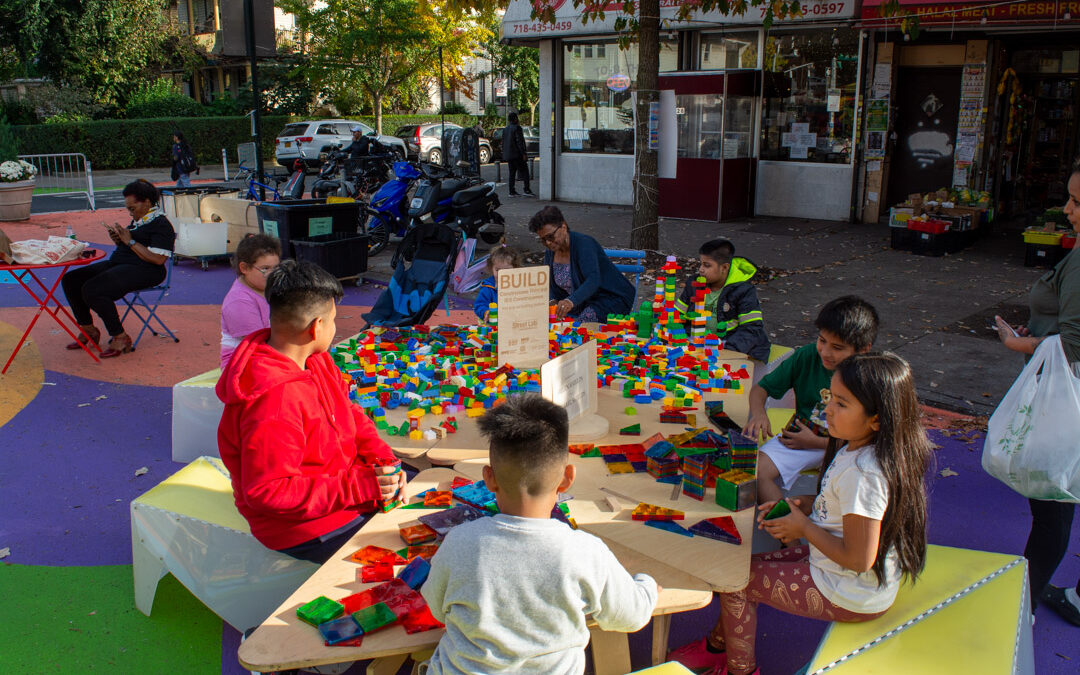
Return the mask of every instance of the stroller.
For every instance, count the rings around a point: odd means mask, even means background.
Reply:
[[[421,324],[429,319],[445,296],[460,244],[460,233],[447,224],[431,222],[421,222],[412,227],[402,240],[392,261],[394,272],[388,287],[377,299],[370,312],[362,315],[368,326],[400,327]]]

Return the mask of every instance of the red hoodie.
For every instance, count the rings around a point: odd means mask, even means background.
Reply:
[[[268,345],[269,329],[251,334],[238,346],[217,384],[216,394],[226,404],[218,431],[219,455],[230,472],[237,509],[249,523],[253,535],[268,548],[281,551],[343,527],[359,515],[376,509],[380,493],[371,460],[394,458],[391,450],[377,435],[375,427],[358,406],[351,403],[341,373],[326,352],[310,356],[303,371],[290,359]]]

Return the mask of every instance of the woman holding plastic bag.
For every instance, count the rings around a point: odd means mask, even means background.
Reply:
[[[1038,600],[1048,604],[1066,620],[1080,627],[1080,581],[1075,588],[1062,588],[1050,585],[1051,578],[1067,551],[1076,502],[1080,501],[1080,256],[1073,250],[1051,271],[1038,280],[1029,294],[1030,316],[1027,327],[1012,327],[999,317],[995,317],[999,336],[1007,348],[1030,356],[1028,363],[990,419],[982,464],[987,471],[1029,498],[1033,523],[1023,555],[1028,559],[1033,611]],[[1080,160],[1073,167],[1068,183],[1069,198],[1064,210],[1072,229],[1080,234]]]

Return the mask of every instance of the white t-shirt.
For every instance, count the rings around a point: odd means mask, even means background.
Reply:
[[[553,519],[533,519],[500,514],[454,527],[433,557],[431,571],[421,590],[434,617],[446,624],[446,631],[428,664],[428,675],[495,674],[577,675],[585,671],[585,647],[590,639],[585,617],[589,613],[603,630],[633,632],[647,624],[657,601],[656,581],[644,573],[631,577],[601,540]]]
[[[837,454],[824,476],[821,490],[814,502],[810,520],[833,536],[843,537],[843,516],[853,514],[881,521],[885,513],[889,499],[887,483],[873,452],[873,446],[869,445],[852,451],[845,446]],[[895,598],[902,577],[895,548],[890,549],[885,562],[885,585],[879,586],[876,574],[871,570],[861,573],[842,567],[811,544],[809,559],[813,581],[827,599],[841,608],[860,613],[876,613],[890,608]]]

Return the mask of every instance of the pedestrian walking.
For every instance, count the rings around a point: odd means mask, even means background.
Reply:
[[[508,116],[508,123],[503,132],[503,155],[508,164],[509,172],[509,196],[517,196],[515,185],[517,176],[521,177],[524,193],[529,196],[534,196],[529,183],[529,174],[527,154],[523,131],[519,124],[517,112],[511,112]]]
[[[178,130],[173,132],[173,143],[171,151],[172,165],[171,178],[176,181],[176,187],[191,187],[190,174],[199,172],[199,168],[196,162],[193,150],[187,142],[182,132]]]

